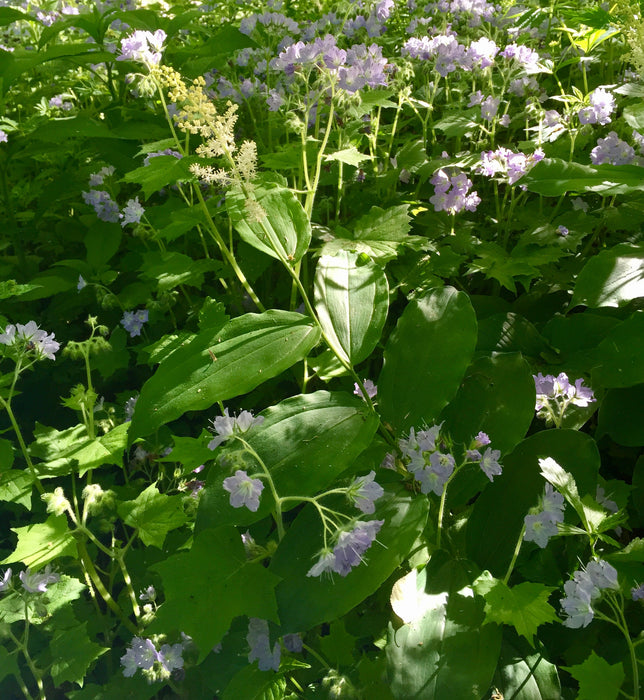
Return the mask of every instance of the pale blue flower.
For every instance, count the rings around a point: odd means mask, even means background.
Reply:
[[[379,484],[374,481],[375,477],[375,471],[373,470],[367,475],[362,477],[358,477],[351,485],[348,490],[347,495],[357,508],[366,514],[372,514],[375,510],[374,502],[382,496],[384,492],[383,488]]]
[[[260,497],[265,486],[260,479],[253,479],[249,477],[246,471],[241,470],[237,470],[234,475],[223,480],[223,488],[230,493],[230,503],[232,507],[237,508],[245,506],[254,513],[258,510]]]
[[[480,467],[490,481],[493,481],[493,477],[502,473],[502,467],[499,463],[498,460],[500,456],[500,450],[494,450],[488,447],[480,460]]]
[[[148,321],[148,310],[144,309],[142,309],[135,311],[125,311],[120,323],[130,335],[130,337],[140,336],[143,325]]]
[[[207,445],[212,450],[216,449],[221,444],[235,435],[247,433],[252,427],[262,425],[265,417],[261,416],[254,417],[252,413],[244,410],[237,416],[230,416],[227,407],[223,416],[218,416],[211,422],[212,428],[217,434]]]
[[[268,625],[268,621],[256,618],[250,618],[247,636],[246,638],[250,648],[248,659],[250,664],[257,659],[259,669],[263,671],[273,670],[278,671],[279,669],[281,652],[279,642],[276,642],[271,651]]]
[[[121,219],[121,226],[124,227],[128,224],[135,223],[139,223],[145,211],[145,209],[139,202],[138,196],[136,198],[128,200],[121,214],[119,215]]]
[[[43,593],[47,591],[47,585],[60,581],[60,575],[51,571],[50,565],[47,565],[43,571],[39,572],[31,572],[29,568],[20,572],[19,577],[25,590],[30,593]]]
[[[635,601],[640,600],[644,600],[644,582],[638,586],[632,588],[631,591],[632,600]]]
[[[359,521],[351,531],[345,531],[341,533],[333,552],[334,558],[333,571],[342,576],[346,576],[350,572],[352,568],[357,566],[363,561],[362,556],[370,547],[383,524],[385,520],[375,520],[366,522]]]
[[[556,523],[549,516],[547,512],[543,511],[537,514],[529,514],[525,516],[524,521],[525,526],[524,541],[534,541],[540,548],[545,548],[550,538],[558,534],[558,529]]]

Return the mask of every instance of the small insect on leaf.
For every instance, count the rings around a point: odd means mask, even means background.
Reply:
[[[217,360],[217,358],[212,351],[213,350],[208,349],[208,352],[213,362],[216,362]]]

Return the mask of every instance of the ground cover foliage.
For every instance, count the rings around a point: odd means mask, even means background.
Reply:
[[[0,6],[0,169],[3,212],[0,259],[0,694],[4,698],[223,698],[308,698],[528,700],[640,698],[644,653],[644,353],[644,134],[644,30],[639,3],[529,0],[520,5],[483,0],[245,3],[44,2]]]

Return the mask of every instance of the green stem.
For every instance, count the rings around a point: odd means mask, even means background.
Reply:
[[[504,583],[507,584],[511,575],[520,551],[522,545],[525,532],[525,522],[519,536],[510,564],[503,580]]]
[[[27,641],[22,642],[14,636],[9,628],[9,634],[19,650],[23,655],[30,670],[37,684],[39,695],[39,700],[46,700],[46,697],[42,680],[42,674],[33,661],[29,653],[27,646]],[[32,698],[21,675],[18,681],[21,686],[21,689],[27,698]],[[26,618],[26,624],[25,637],[27,637],[27,631],[29,622]]]
[[[41,495],[45,493],[45,490],[40,480],[37,475],[35,468],[28,453],[27,448],[9,402],[0,395],[0,404],[4,407],[8,414],[11,423],[21,448],[21,450],[29,469],[34,480],[34,484]]]

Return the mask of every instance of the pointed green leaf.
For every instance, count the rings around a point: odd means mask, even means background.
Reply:
[[[319,340],[319,330],[305,317],[298,313],[274,310],[259,314],[247,314],[232,320],[222,328],[201,330],[190,342],[176,350],[160,366],[152,377],[143,385],[129,429],[129,442],[133,442],[135,438],[149,434],[162,425],[179,417],[188,410],[206,410],[215,403],[249,392],[263,382],[277,375],[306,356]]]
[[[317,313],[325,333],[333,347],[346,361],[353,365],[360,363],[369,356],[379,341],[388,311],[388,283],[384,271],[369,260],[362,260],[357,254],[346,251],[341,251],[333,257],[323,255],[319,258],[315,280],[315,300]]]
[[[359,399],[346,393],[319,391],[311,394],[301,395],[285,400],[263,412],[264,421],[262,425],[253,428],[245,437],[250,445],[264,461],[272,476],[278,493],[283,497],[294,495],[313,497],[323,490],[351,465],[358,456],[370,443],[379,426],[377,416]],[[248,525],[270,514],[274,504],[267,490],[263,492],[258,511],[254,513],[245,508],[230,507],[229,494],[223,488],[223,480],[231,474],[231,470],[218,467],[211,470],[200,502],[196,530],[226,524]],[[287,511],[298,505],[297,500],[283,504],[283,510]]]
[[[363,563],[356,567],[345,577],[308,577],[307,573],[317,560],[317,554],[323,545],[322,530],[317,510],[308,504],[297,517],[281,542],[268,569],[283,579],[276,590],[283,632],[296,632],[309,629],[318,624],[338,619],[378,589],[407,556],[412,545],[425,526],[428,512],[428,500],[415,497],[407,491],[389,486],[382,497],[376,503],[376,513],[367,519],[385,520],[378,534],[377,539],[365,554]]]
[[[125,524],[137,529],[139,537],[145,545],[162,548],[166,534],[170,531],[179,527],[187,521],[182,504],[182,497],[178,495],[170,496],[159,492],[155,484],[151,484],[134,500],[124,502],[118,505],[118,513]]]
[[[16,648],[11,654],[4,646],[0,646],[0,683],[8,676],[13,675],[18,678],[20,673],[19,667],[17,661],[19,651]]]
[[[622,663],[612,665],[592,651],[590,655],[583,663],[570,667],[561,667],[572,675],[579,683],[579,693],[576,700],[615,700],[619,695],[625,676]]]
[[[501,580],[484,576],[479,586],[479,579],[473,583],[473,587],[476,592],[484,597],[486,601],[485,609],[486,623],[495,623],[512,625],[520,635],[526,638],[529,643],[534,646],[534,635],[540,625],[558,620],[555,609],[547,602],[550,595],[555,588],[536,583],[525,582],[510,588]]]
[[[493,683],[505,698],[512,698],[512,700],[561,700],[561,689],[556,666],[545,659],[542,654],[529,648],[526,642],[518,637],[511,642],[504,638],[500,657]]]
[[[357,167],[365,160],[371,158],[367,155],[360,153],[355,146],[351,146],[351,147],[330,153],[325,155],[325,161],[337,161],[352,166]]]
[[[200,662],[224,636],[234,618],[243,615],[279,622],[274,589],[280,578],[258,563],[249,563],[239,532],[234,527],[224,527],[213,530],[205,530],[197,535],[190,551],[176,554],[151,567],[161,573],[166,601],[159,608],[156,619],[148,629],[152,632],[166,633],[170,630],[179,630],[191,636],[200,651]]]
[[[200,159],[192,157],[187,157],[179,159],[171,155],[163,155],[150,158],[148,165],[140,167],[128,173],[123,177],[123,181],[129,183],[136,183],[141,185],[146,199],[168,185],[194,180],[194,176],[190,171],[190,166]]]
[[[66,515],[52,515],[45,522],[12,529],[18,536],[18,542],[16,548],[2,563],[23,562],[26,566],[38,569],[44,566],[58,557],[67,556],[77,557],[75,542],[73,535],[69,529]]]
[[[472,357],[476,342],[477,328],[475,313],[466,294],[449,287],[433,290],[424,296],[409,303],[398,321],[397,327],[389,339],[384,352],[384,364],[378,383],[378,397],[382,417],[401,434],[413,426],[420,428],[425,424],[431,425],[438,417],[441,410],[456,393]]]
[[[286,263],[293,263],[299,261],[308,249],[311,238],[311,225],[305,211],[293,192],[266,180],[263,184],[256,184],[253,191],[255,197],[265,214],[259,221],[246,209],[246,197],[240,189],[231,187],[226,196],[226,207],[232,222],[242,239],[250,245],[267,254]]]

